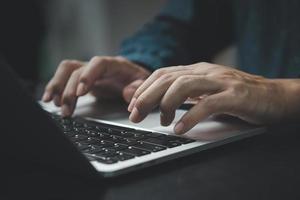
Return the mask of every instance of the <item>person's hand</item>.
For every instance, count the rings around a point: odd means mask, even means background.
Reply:
[[[131,113],[129,118],[133,122],[137,123],[143,120],[153,108],[159,106],[161,113],[161,124],[165,126],[170,125],[174,119],[176,109],[185,101],[190,98],[194,99],[198,99],[198,103],[187,112],[184,115],[175,126],[174,130],[176,134],[181,134],[189,130],[200,121],[212,115],[225,114],[235,116],[254,124],[263,124],[272,123],[280,120],[287,115],[292,113],[293,108],[288,108],[289,103],[299,105],[299,100],[291,100],[294,102],[288,102],[287,100],[295,90],[290,87],[291,82],[278,79],[267,79],[263,77],[249,74],[229,67],[206,63],[199,63],[187,66],[179,66],[164,68],[155,71],[136,91],[129,105],[128,109]],[[291,91],[289,95],[286,91]]]
[[[56,106],[62,106],[62,116],[69,116],[73,113],[78,97],[86,94],[90,92],[97,97],[104,98],[114,98],[123,97],[125,101],[129,102],[136,89],[137,89],[150,74],[150,72],[138,65],[133,63],[122,57],[99,57],[97,56],[92,58],[89,62],[83,62],[75,60],[66,60],[61,62],[53,78],[49,82],[46,87],[43,95],[42,100],[46,102],[53,100]]]

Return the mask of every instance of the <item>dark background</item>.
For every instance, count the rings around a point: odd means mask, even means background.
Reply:
[[[118,51],[118,47],[122,39],[130,35],[146,22],[152,18],[162,7],[166,0],[141,1],[137,0],[118,1],[116,0],[90,0],[88,3],[80,0],[45,0],[41,1],[37,0],[29,0],[25,1],[15,0],[2,0],[0,3],[0,53],[3,59],[13,67],[25,81],[31,91],[36,92],[36,87],[43,87],[47,81],[51,78],[60,61],[64,59],[72,59],[87,60],[96,55],[116,55]]]

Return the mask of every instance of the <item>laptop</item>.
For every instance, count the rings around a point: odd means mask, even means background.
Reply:
[[[5,63],[0,62],[0,77],[1,100],[0,105],[2,117],[1,131],[6,131],[2,136],[0,149],[8,160],[13,160],[18,162],[20,167],[27,162],[38,163],[38,164],[48,166],[81,176],[94,178],[99,176],[104,177],[112,177],[154,165],[201,151],[258,134],[264,132],[265,128],[251,125],[236,119],[223,119],[219,121],[214,119],[209,119],[200,123],[185,135],[179,136],[174,135],[172,131],[172,127],[160,127],[146,128],[123,124],[113,121],[102,120],[91,118],[76,117],[70,118],[63,118],[55,112],[53,113],[45,111],[40,105],[31,98],[23,87],[22,83],[16,75]],[[184,110],[179,110],[179,116],[184,113]]]

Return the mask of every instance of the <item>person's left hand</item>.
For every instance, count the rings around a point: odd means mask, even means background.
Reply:
[[[181,134],[189,130],[200,121],[212,115],[221,114],[226,114],[238,117],[251,123],[258,124],[265,124],[280,120],[285,112],[285,107],[287,103],[282,97],[284,90],[280,82],[272,79],[267,79],[263,77],[249,74],[229,67],[206,63],[198,63],[193,65],[183,66],[177,66],[158,69],[137,89],[129,105],[128,109],[131,113],[129,117],[131,121],[136,123],[142,121],[155,107],[159,106],[161,113],[161,124],[165,126],[170,125],[174,119],[176,109],[189,98],[198,98],[199,100],[177,123],[174,129],[175,133]]]

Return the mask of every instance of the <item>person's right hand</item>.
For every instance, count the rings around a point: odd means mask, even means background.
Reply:
[[[94,96],[102,98],[118,98],[123,96],[124,100],[129,103],[135,91],[151,73],[142,67],[122,57],[99,57],[97,56],[92,58],[89,62],[83,62],[75,60],[66,60],[61,62],[53,78],[49,82],[46,87],[42,99],[45,103],[53,100],[56,106],[62,106],[62,116],[71,116],[76,106],[77,98],[91,92]]]

